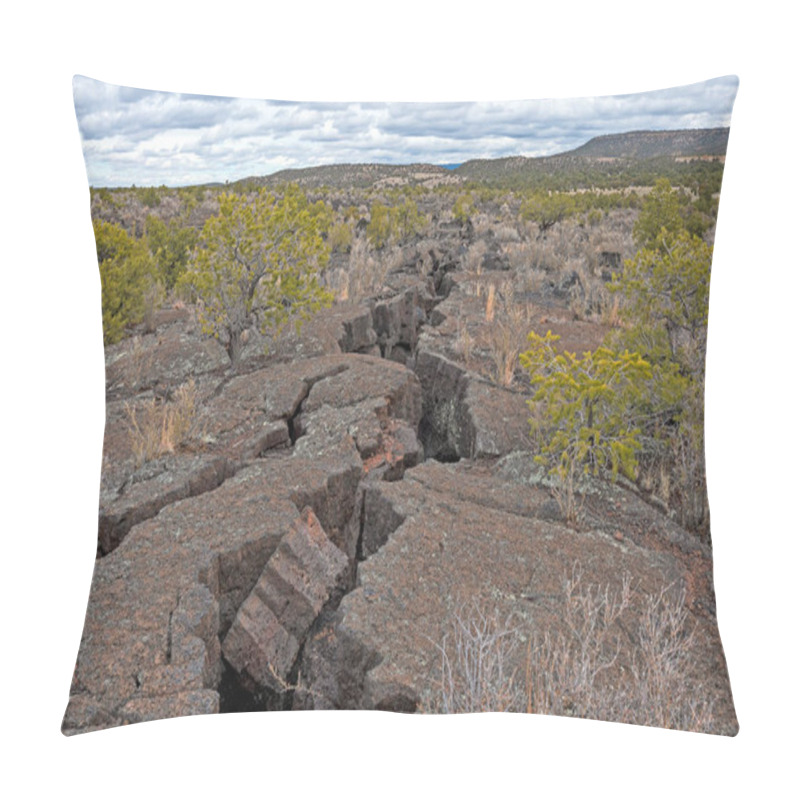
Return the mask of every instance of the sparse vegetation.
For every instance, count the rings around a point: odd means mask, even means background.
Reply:
[[[171,402],[160,402],[154,397],[144,404],[143,408],[138,410],[132,405],[126,406],[130,445],[137,468],[146,462],[175,451],[194,436],[196,423],[197,389],[193,379],[178,388]]]
[[[509,387],[514,383],[516,370],[519,364],[520,355],[525,346],[525,331],[530,327],[531,315],[530,308],[522,304],[514,303],[507,304],[503,302],[500,310],[494,314],[494,284],[490,284],[487,300],[487,309],[486,322],[480,332],[478,340],[483,349],[488,352],[490,364],[489,377],[500,386]],[[490,320],[488,312],[490,302],[493,312]]]
[[[347,263],[327,272],[326,277],[326,284],[338,302],[358,302],[380,291],[384,285],[388,274],[402,264],[402,252],[399,247],[388,247],[378,251],[372,250],[364,238],[356,238],[349,251]]]
[[[467,193],[458,195],[452,208],[453,218],[462,225],[470,221],[470,217],[474,210],[475,202],[471,194]]]
[[[367,239],[372,247],[379,250],[388,245],[401,242],[419,233],[424,229],[425,221],[420,214],[417,206],[413,199],[407,197],[403,202],[393,206],[387,206],[380,202],[373,203],[370,212],[370,220],[366,230]]]
[[[544,235],[555,224],[575,212],[576,206],[573,197],[567,194],[558,193],[556,194],[537,194],[524,199],[520,208],[520,216],[523,221],[534,221],[538,226],[540,235]]]
[[[339,221],[334,224],[329,235],[329,241],[331,249],[336,252],[346,253],[350,250],[353,239],[353,233],[351,225],[346,221]]]
[[[584,585],[581,567],[575,564],[571,574],[564,577],[559,601],[561,624],[543,630],[515,617],[475,604],[455,611],[451,628],[437,645],[439,665],[434,684],[427,692],[420,710],[429,713],[467,713],[477,711],[510,711],[609,720],[697,732],[715,732],[716,724],[713,704],[695,693],[691,676],[691,649],[694,631],[689,622],[685,592],[670,585],[640,599],[634,610],[634,587],[630,576],[624,576],[618,587]]]
[[[218,600],[223,636],[202,623],[207,652],[200,709],[218,693],[221,712],[250,708],[375,707],[411,712],[427,679],[420,709],[435,712],[513,711],[567,715],[727,733],[736,725],[713,627],[703,452],[703,378],[710,260],[720,164],[572,157],[443,167],[333,165],[222,185],[92,190],[106,333],[107,416],[98,564],[130,535],[131,570],[150,570],[145,585],[161,580],[160,551],[139,542],[168,543],[184,574],[201,575],[219,561],[222,576],[196,592],[171,583],[154,600],[154,614],[172,627]],[[245,598],[255,576],[249,553],[264,550],[263,514],[300,507],[300,495],[320,511],[314,527],[299,529],[290,567],[303,581],[262,574],[270,609],[291,640],[284,650],[280,631]],[[152,649],[118,680],[126,714],[172,699],[145,660],[174,632],[154,629]],[[70,712],[76,729],[107,723],[101,702],[80,695]],[[227,635],[252,609],[255,634],[234,645]],[[109,638],[89,632],[84,663],[101,663],[93,647]],[[586,576],[576,567],[560,584],[553,577],[576,558],[586,565]],[[277,331],[314,316],[299,332],[269,340]],[[102,612],[91,615],[91,625],[118,624]],[[354,625],[343,633],[338,603]],[[489,169],[497,179],[466,182]]]
[[[654,379],[640,411],[649,420],[647,434],[652,443],[650,449],[657,461],[664,460],[673,479],[669,483],[684,525],[701,531],[707,527],[708,521],[703,444],[703,397],[712,247],[682,226],[675,193],[664,181],[645,206],[633,234],[643,246],[634,258],[625,261],[623,270],[611,288],[623,297],[620,313],[624,326],[609,337],[620,346],[636,347],[654,367]],[[663,218],[667,222],[659,227],[658,220]]]
[[[98,222],[103,253],[121,252],[103,259],[104,317],[107,344],[118,340],[135,324],[153,330],[157,311],[169,292],[176,292],[196,309],[205,331],[221,340],[233,363],[238,361],[250,326],[273,332],[292,318],[298,321],[332,301],[361,302],[386,290],[390,277],[412,257],[422,278],[437,268],[437,238],[430,219],[472,221],[458,256],[461,268],[476,279],[464,289],[484,297],[484,324],[459,320],[454,352],[502,387],[518,385],[517,356],[527,348],[520,329],[532,325],[531,303],[558,304],[575,320],[601,324],[612,330],[604,346],[613,353],[638,353],[653,370],[635,403],[638,452],[631,476],[678,511],[683,524],[701,530],[707,525],[702,433],[702,383],[711,246],[702,237],[717,212],[709,161],[681,166],[694,179],[679,191],[663,176],[636,190],[547,187],[517,191],[477,184],[466,188],[387,185],[380,189],[315,187],[306,196],[290,185],[271,196],[253,184],[242,184],[239,195],[210,189],[94,190],[93,204],[121,222]],[[254,242],[265,236],[247,257],[270,251],[269,234],[260,233],[255,219],[273,214],[287,202],[293,202],[308,229],[307,241],[284,256],[281,267],[256,265],[243,269],[241,252],[223,268],[221,219],[244,235],[246,223],[233,221],[232,202],[252,209],[247,236]],[[576,505],[575,482],[584,466],[569,457],[560,469],[572,487],[563,497],[569,507]],[[499,300],[497,281],[485,279],[495,269],[509,270]],[[407,253],[409,242],[425,229],[430,237],[416,243],[416,257]],[[205,207],[203,229],[199,233],[196,212]],[[538,455],[548,461],[556,456],[549,452]],[[116,237],[117,249],[106,245]]]
[[[561,264],[570,281],[562,283],[570,309],[577,320],[596,318],[613,328],[603,347],[582,355],[557,351],[557,336],[530,333],[530,348],[520,357],[534,387],[532,428],[539,459],[556,481],[555,493],[566,517],[576,522],[580,507],[578,488],[583,473],[616,475],[620,470],[633,481],[641,478],[678,510],[683,524],[700,531],[707,523],[703,445],[702,396],[712,247],[686,229],[685,202],[666,180],[659,180],[646,198],[631,233],[640,250],[613,273],[611,282],[597,281],[589,259],[576,248],[561,251],[576,253]],[[565,220],[540,229],[558,231],[571,221]],[[653,487],[653,475],[657,475],[660,488]],[[640,473],[639,453],[646,464]],[[597,260],[595,269],[609,269]],[[594,254],[608,239],[600,239]],[[559,234],[547,237],[559,242]]]
[[[497,612],[484,612],[474,601],[472,606],[456,612],[453,617],[452,630],[445,634],[437,646],[441,660],[439,685],[428,699],[428,706],[423,710],[434,713],[465,713],[519,710],[522,695],[512,657],[518,645],[519,632],[510,619],[501,620]]]

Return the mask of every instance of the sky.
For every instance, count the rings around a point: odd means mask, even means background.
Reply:
[[[75,75],[73,86],[76,113],[90,186],[98,187],[168,185],[172,186],[231,181],[246,177],[267,175],[285,169],[336,163],[457,164],[471,159],[513,156],[543,156],[571,150],[598,135],[643,130],[669,130],[728,126],[738,82],[734,76],[654,92],[589,98],[491,102],[387,103],[274,101],[160,92],[114,85]]]

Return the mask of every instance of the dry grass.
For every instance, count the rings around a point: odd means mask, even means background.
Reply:
[[[483,212],[473,213],[471,216],[471,220],[473,224],[473,229],[476,236],[481,237],[485,236],[492,228],[494,223],[492,217],[488,214]]]
[[[526,270],[534,264],[534,256],[535,244],[531,241],[522,241],[524,242],[511,243],[505,244],[502,249],[503,253],[507,259],[511,269],[515,271]]]
[[[582,587],[582,570],[576,565],[563,582],[564,611],[563,620],[566,632],[533,637],[529,645],[526,660],[526,710],[532,713],[593,717],[614,699],[607,693],[603,677],[616,664],[622,646],[617,622],[630,605],[631,599],[630,577],[625,576],[617,593],[609,587]]]
[[[515,225],[510,223],[502,223],[493,227],[493,231],[496,238],[500,243],[514,243],[519,242],[521,237]]]
[[[437,645],[441,661],[439,682],[434,691],[426,700],[423,709],[426,713],[468,713],[490,711],[509,711],[518,710],[522,697],[512,658],[518,643],[518,630],[512,626],[511,618],[501,619],[497,612],[486,613],[474,602],[468,609],[462,609],[454,615],[452,629]]]
[[[384,287],[388,274],[403,265],[403,250],[397,246],[378,251],[372,250],[364,238],[355,238],[350,249],[348,266],[334,271],[327,278],[328,288],[333,292],[337,302],[358,301],[376,295]]]
[[[608,292],[608,300],[603,309],[602,314],[602,322],[610,327],[621,328],[623,324],[620,305],[620,297],[618,293],[614,293]]]
[[[197,391],[194,379],[181,386],[170,403],[161,404],[154,397],[138,412],[133,406],[125,405],[128,418],[129,439],[135,462],[137,468],[146,462],[173,452],[188,441],[195,435]]]
[[[711,733],[721,732],[712,701],[690,681],[694,632],[689,623],[685,593],[669,586],[644,599],[635,617],[631,579],[625,575],[617,589],[607,586],[585,586],[579,565],[563,580],[559,629],[530,632],[520,619],[502,615],[497,609],[488,612],[477,606],[461,607],[454,617],[451,631],[437,645],[440,661],[439,673],[421,705],[421,711],[436,713],[483,711],[512,711],[570,716]]]
[[[514,276],[514,293],[525,296],[531,296],[541,292],[542,287],[547,274],[544,270],[531,268],[517,271]]]
[[[166,295],[163,285],[159,282],[151,279],[143,295],[144,304],[143,323],[146,332],[151,333],[156,329],[155,319],[156,313],[160,308],[164,302]]]
[[[469,368],[475,343],[474,339],[470,332],[466,319],[459,315],[457,322],[457,330],[455,346],[456,350],[463,360],[465,365]]]
[[[467,251],[461,256],[461,263],[464,271],[480,275],[484,258],[488,249],[485,240],[479,239],[468,247]]]
[[[154,359],[154,350],[144,346],[141,336],[135,334],[130,341],[132,346],[128,352],[124,367],[124,377],[126,385],[132,390],[137,391],[141,388],[147,376],[151,371]]]
[[[485,320],[489,323],[493,322],[495,315],[496,291],[496,287],[494,283],[489,285],[485,308]]]
[[[487,353],[489,361],[488,377],[494,382],[507,388],[513,384],[520,353],[527,347],[527,335],[531,325],[532,313],[529,305],[502,302],[502,307],[495,311],[496,297],[493,283],[489,288],[486,311],[486,323],[480,332],[478,339],[481,348]],[[490,305],[492,313],[489,315]]]

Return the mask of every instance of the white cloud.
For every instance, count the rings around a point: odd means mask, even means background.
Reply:
[[[282,168],[346,162],[447,163],[520,154],[546,155],[571,149],[600,134],[632,131],[727,126],[738,81],[731,77],[663,91],[635,95],[534,101],[455,103],[348,103],[272,101],[164,93],[107,84],[77,76],[74,83],[75,103],[90,183],[95,186],[180,184],[230,180],[273,172]]]

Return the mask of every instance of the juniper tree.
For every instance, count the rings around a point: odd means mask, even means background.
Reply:
[[[299,328],[302,321],[321,308],[331,304],[332,296],[321,285],[318,279],[319,271],[327,262],[329,254],[323,235],[330,223],[329,209],[321,202],[313,203],[293,184],[279,197],[262,190],[253,196],[225,193],[219,196],[219,213],[206,221],[191,263],[182,280],[199,298],[198,315],[204,332],[215,337],[224,345],[233,364],[238,362],[243,346],[243,333],[257,325],[264,334],[277,331],[292,319]]]
[[[617,476],[620,471],[631,478],[635,473],[641,433],[634,410],[652,373],[650,365],[637,353],[613,351],[603,347],[579,357],[574,353],[557,351],[555,345],[559,337],[549,332],[543,337],[531,331],[528,338],[530,348],[520,356],[520,362],[529,373],[535,392],[528,404],[532,411],[531,432],[538,445],[537,461],[545,466],[556,481],[555,493],[563,512],[569,521],[575,521],[577,516],[575,490],[582,474]]]
[[[651,248],[659,238],[671,238],[686,228],[681,213],[681,202],[678,192],[672,188],[669,180],[665,178],[660,178],[655,181],[654,186],[642,203],[642,208],[633,228],[633,238],[637,246],[641,248]]]
[[[146,220],[146,240],[160,271],[166,289],[172,289],[185,271],[191,256],[193,248],[197,241],[198,235],[196,230],[173,219],[167,223],[153,215],[149,215]]]
[[[611,346],[635,349],[653,366],[653,378],[646,393],[639,399],[639,413],[648,420],[645,433],[651,450],[667,463],[674,480],[668,493],[676,498],[683,524],[702,529],[707,523],[703,429],[703,399],[710,277],[713,248],[686,229],[677,192],[671,188],[668,181],[659,181],[647,201],[634,229],[634,236],[641,246],[634,258],[625,261],[622,273],[610,288],[622,294],[623,302],[621,313],[625,328],[611,335],[608,342]]]
[[[419,213],[417,205],[412,198],[406,198],[403,203],[390,207],[378,202],[373,203],[370,210],[370,221],[367,227],[366,234],[368,240],[375,249],[381,249],[389,244],[403,240],[415,235],[424,227],[425,221],[424,217]]]
[[[141,322],[145,315],[148,293],[157,288],[156,265],[145,243],[132,237],[119,225],[96,219],[93,223],[101,282],[103,332],[105,345],[112,344],[122,339],[126,327]]]
[[[575,199],[571,195],[564,193],[544,193],[540,192],[524,198],[520,206],[520,218],[524,221],[534,221],[538,225],[540,235],[544,235],[552,226],[576,212],[577,206]]]

